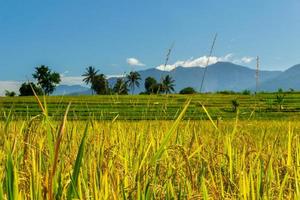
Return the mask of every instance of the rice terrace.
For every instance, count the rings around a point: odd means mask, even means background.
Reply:
[[[300,28],[299,1],[271,2],[254,0],[250,2],[232,1],[215,3],[210,1],[133,1],[50,1],[38,2],[31,0],[22,3],[13,0],[9,2],[0,2],[0,114],[0,200],[7,200],[112,199],[246,199],[300,199],[300,76],[299,41]]]

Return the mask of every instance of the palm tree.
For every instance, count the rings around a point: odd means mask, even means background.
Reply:
[[[134,93],[135,86],[139,87],[140,83],[139,84],[139,80],[141,80],[140,74],[137,72],[131,71],[127,76],[127,80],[126,82],[131,89],[133,95]]]
[[[167,94],[172,92],[176,89],[174,89],[175,83],[174,85],[175,79],[174,81],[170,75],[166,75],[164,79],[163,77],[162,84],[162,91],[166,93]]]
[[[90,66],[86,68],[86,72],[81,76],[86,77],[83,79],[83,83],[84,81],[87,85],[89,84],[93,84],[93,82],[98,73],[98,69],[97,71],[94,67]],[[93,93],[93,90],[92,91]]]
[[[108,93],[108,83],[106,78],[104,74],[100,74],[95,76],[91,85],[91,89],[96,92],[96,94],[104,95]]]
[[[126,95],[128,94],[128,90],[127,85],[123,79],[124,78],[118,78],[113,88],[113,92],[116,94]]]

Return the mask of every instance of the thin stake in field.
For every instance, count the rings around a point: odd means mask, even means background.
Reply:
[[[259,64],[260,66],[259,60],[259,56],[257,56],[256,63],[256,89],[255,94],[257,94],[259,85]]]
[[[257,95],[259,88],[259,66],[260,68],[259,56],[257,56],[256,61],[256,72],[255,77],[256,81],[256,85],[254,97],[255,102],[254,106],[254,110],[253,111],[250,115],[250,117],[253,115],[256,109],[257,105]]]
[[[169,48],[167,53],[166,58],[164,65],[164,72],[167,65],[170,58],[171,53],[174,47],[174,42],[173,42],[170,48]]]
[[[208,66],[210,61],[210,56],[211,58],[212,54],[215,44],[217,37],[218,34],[216,33],[214,37],[212,45],[210,51],[209,56],[208,56],[206,64],[204,68],[204,72],[203,74],[200,88],[199,93],[203,92],[202,91],[203,86],[204,82],[207,69]]]
[[[170,56],[175,44],[175,42],[173,42],[171,46],[168,50],[166,56],[165,62],[164,64],[164,68],[163,72],[164,71],[161,76],[161,83],[163,83],[163,80],[166,75],[165,76],[166,72],[166,67],[170,58]],[[158,94],[159,93],[162,88],[159,88],[158,90]]]

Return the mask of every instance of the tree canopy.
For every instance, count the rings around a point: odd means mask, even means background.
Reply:
[[[116,94],[119,94],[124,95],[128,94],[128,90],[127,85],[123,78],[118,78],[113,88],[113,92]]]
[[[182,91],[181,89],[179,93],[182,94],[193,94],[197,93],[194,88],[190,87],[185,87],[187,88],[183,88]]]
[[[99,94],[103,95],[108,93],[108,84],[106,78],[104,74],[98,74],[100,75],[96,75],[93,80],[92,83],[91,89],[97,93],[95,94]]]
[[[174,84],[175,80],[169,75],[167,75],[163,78],[162,83],[162,92],[166,93],[167,94],[175,91],[174,86],[176,85]]]
[[[134,94],[135,87],[139,87],[140,85],[139,80],[141,80],[141,77],[139,73],[135,71],[131,71],[127,76],[127,83],[128,85],[131,89],[132,94]]]
[[[145,93],[150,94],[155,93],[157,92],[156,88],[158,88],[157,85],[157,80],[155,78],[151,77],[147,77],[145,80],[144,87],[145,85]]]
[[[35,71],[33,75],[33,78],[36,79],[38,84],[42,89],[46,95],[52,94],[54,92],[55,88],[61,81],[60,74],[56,72],[52,72],[49,68],[48,66],[42,65],[40,66],[35,68]]]
[[[37,95],[42,95],[43,93],[42,89],[35,84],[36,83],[30,82],[26,82],[22,84],[19,90],[20,96],[32,96],[34,95],[33,90],[34,90]]]

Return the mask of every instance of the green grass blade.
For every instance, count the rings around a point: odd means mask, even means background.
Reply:
[[[167,133],[161,143],[159,148],[156,152],[151,160],[151,163],[155,163],[156,161],[160,159],[164,151],[167,144],[171,138],[171,137],[175,131],[178,126],[180,122],[184,116],[188,108],[191,101],[192,100],[188,100],[180,114],[176,120],[173,124],[171,128]]]
[[[16,180],[16,176],[13,162],[11,153],[8,153],[8,155],[6,165],[6,188],[7,196],[9,200],[13,200],[17,199],[17,194],[18,190]]]
[[[89,124],[88,122],[85,128],[84,134],[82,138],[81,142],[77,155],[71,179],[71,183],[68,190],[67,197],[68,200],[72,199],[74,194],[77,190],[77,183],[80,171],[80,169],[82,162],[82,158],[83,158],[85,142],[88,130],[88,126]]]

